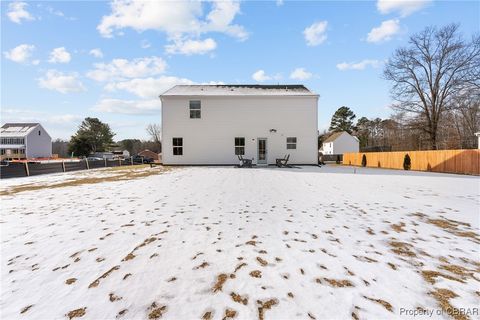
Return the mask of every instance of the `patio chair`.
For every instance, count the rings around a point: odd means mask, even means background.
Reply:
[[[290,168],[291,167],[288,163],[290,155],[290,154],[286,155],[285,154],[284,158],[278,158],[276,159],[276,163],[277,167],[286,167]]]
[[[240,163],[239,167],[242,168],[252,168],[252,163],[253,159],[242,158],[244,157],[242,155],[238,155],[238,160],[239,158]]]

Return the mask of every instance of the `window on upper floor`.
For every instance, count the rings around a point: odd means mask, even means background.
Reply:
[[[173,155],[183,155],[183,138],[178,137],[174,137],[172,142],[173,148]]]
[[[297,142],[297,138],[295,137],[287,137],[286,140],[287,145],[287,149],[296,149]]]
[[[201,101],[197,100],[191,100],[190,102],[189,100],[190,118],[193,119],[200,119],[201,117]]]
[[[0,141],[1,144],[10,145],[19,144],[23,144],[25,143],[25,139],[23,138],[10,138],[2,137]]]
[[[245,155],[245,138],[243,137],[235,137],[235,155]]]

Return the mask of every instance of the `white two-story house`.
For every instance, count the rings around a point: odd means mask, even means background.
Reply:
[[[52,156],[52,140],[50,136],[42,126],[38,123],[5,123],[0,129],[0,145],[1,159],[14,159],[37,158],[47,158]]]
[[[289,164],[317,164],[317,132],[318,95],[312,92],[302,85],[178,85],[164,92],[160,97],[162,104],[162,160],[165,165],[225,165],[238,164],[238,156],[253,159],[253,163],[259,165],[275,164],[277,158],[282,158],[289,154]]]

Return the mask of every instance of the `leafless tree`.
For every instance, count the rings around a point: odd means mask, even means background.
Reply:
[[[161,152],[161,129],[160,125],[156,124],[149,124],[146,129],[148,134],[150,135],[151,139],[158,147],[157,149]]]
[[[391,92],[393,97],[397,102],[393,107],[398,110],[404,111],[416,118],[420,117],[424,123],[422,129],[429,135],[430,148],[437,149],[437,136],[440,120],[444,111],[453,107],[452,98],[463,90],[478,84],[478,72],[480,56],[480,45],[479,36],[474,37],[470,42],[465,41],[459,31],[459,27],[456,23],[439,28],[428,27],[419,33],[410,37],[407,47],[397,49],[393,55],[386,64],[383,77],[393,83]]]

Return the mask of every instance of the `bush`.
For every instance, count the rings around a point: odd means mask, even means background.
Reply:
[[[362,161],[361,163],[362,167],[366,167],[367,163],[366,155],[364,153],[362,157]]]
[[[403,166],[404,170],[410,170],[411,168],[411,159],[409,155],[410,154],[405,154],[404,160],[403,162]]]

